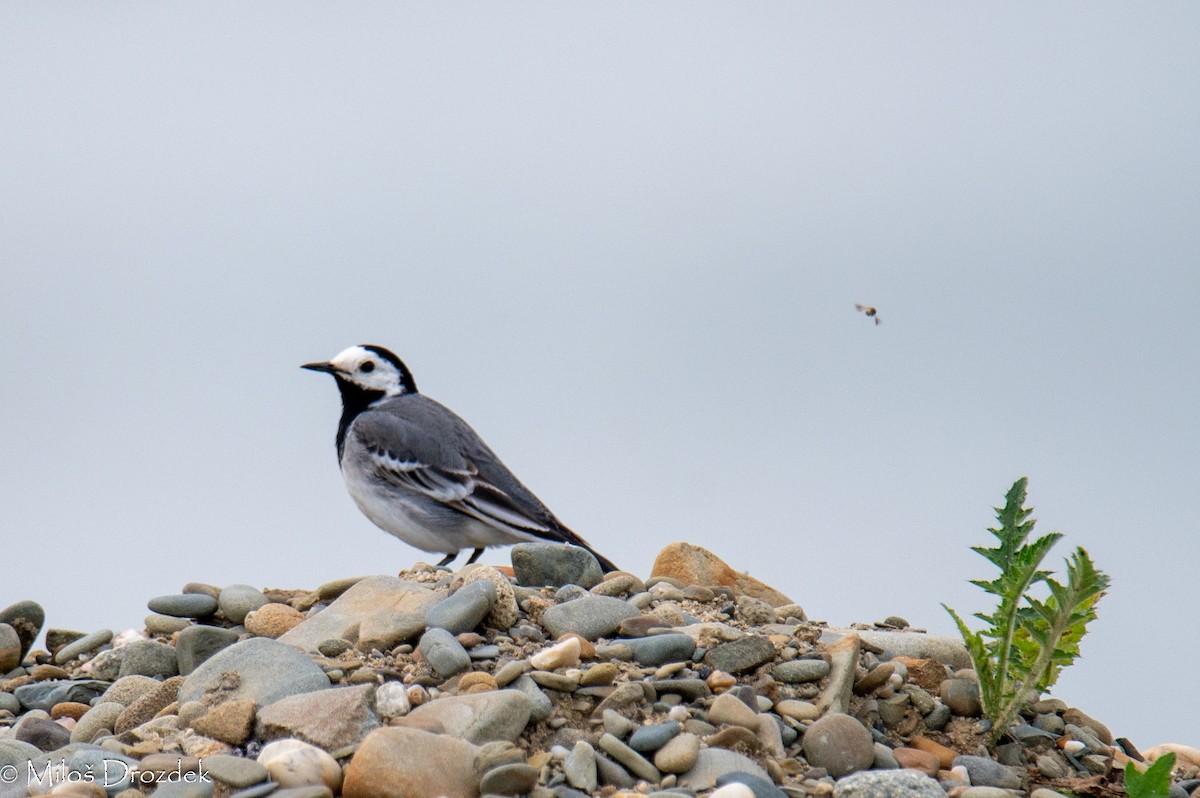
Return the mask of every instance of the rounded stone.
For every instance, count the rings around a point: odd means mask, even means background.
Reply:
[[[155,640],[137,640],[123,646],[124,655],[121,660],[119,678],[134,675],[169,678],[178,674],[178,666],[176,648]]]
[[[259,637],[274,639],[278,638],[305,620],[304,616],[297,610],[289,605],[278,603],[269,603],[247,614],[244,625],[249,632]]]
[[[656,752],[675,736],[679,734],[682,728],[680,723],[673,721],[664,723],[654,724],[637,728],[629,739],[629,746],[640,753],[646,754]]]
[[[978,684],[969,679],[952,678],[942,681],[939,691],[942,702],[956,715],[967,717],[977,717],[981,715],[982,709]]]
[[[834,788],[833,794],[834,798],[886,798],[890,796],[909,798],[946,798],[946,793],[937,781],[922,773],[912,770],[877,770],[855,773],[839,780]]]
[[[377,686],[375,693],[375,704],[378,715],[385,720],[406,715],[412,709],[405,685],[401,682],[391,681]]]
[[[397,726],[377,729],[366,737],[355,752],[346,770],[343,798],[393,798],[430,795],[469,796],[478,794],[473,762],[477,747],[450,735],[436,734],[416,728]]]
[[[19,667],[22,658],[22,645],[21,640],[15,629],[7,623],[0,623],[0,675]]]
[[[249,613],[260,608],[270,602],[262,592],[253,586],[242,584],[234,584],[221,589],[218,599],[218,607],[228,620],[235,624],[242,624]]]
[[[156,597],[150,600],[147,605],[152,612],[175,617],[196,618],[207,617],[215,612],[218,606],[217,599],[204,594],[192,593],[190,594],[175,594]]]
[[[833,778],[840,778],[849,774],[870,768],[874,760],[873,740],[869,731],[854,717],[841,713],[829,713],[813,723],[803,736],[802,746],[805,757],[812,766],[826,769]]]
[[[565,758],[563,762],[563,770],[568,784],[588,794],[592,793],[597,789],[598,781],[597,767],[594,748],[588,743],[582,740],[577,742],[572,750]]]
[[[175,617],[152,613],[146,617],[144,623],[147,632],[153,635],[171,635],[189,627],[192,623],[191,619]]]
[[[428,609],[425,619],[427,627],[444,629],[456,635],[474,630],[490,612],[497,599],[496,587],[488,580],[478,580],[464,585],[455,592]]]
[[[24,600],[13,604],[0,611],[0,624],[7,624],[15,631],[20,641],[20,654],[17,661],[22,660],[29,651],[34,641],[40,633],[45,620],[45,613],[40,604],[31,600]]]
[[[482,794],[510,795],[515,796],[524,795],[530,792],[537,783],[539,770],[525,763],[515,763],[498,766],[487,772],[481,781],[479,787]]]
[[[496,599],[489,614],[484,619],[485,626],[498,629],[507,629],[515,625],[521,617],[513,586],[508,578],[494,567],[475,565],[465,571],[464,585],[483,580],[490,582],[496,590]]]
[[[336,760],[326,752],[315,746],[296,739],[284,739],[270,743],[262,749],[257,758],[258,763],[266,769],[271,779],[283,788],[316,785],[324,785],[336,794],[342,786],[342,771]]]
[[[421,638],[417,648],[420,653],[439,676],[446,678],[470,667],[471,661],[465,649],[449,631],[435,627],[427,630]]]
[[[603,579],[604,573],[594,555],[585,549],[567,544],[537,542],[539,543],[521,543],[513,546],[510,553],[515,578],[519,585],[534,587],[551,586],[556,588],[572,583],[589,590]]]
[[[242,788],[257,784],[267,780],[269,776],[268,769],[254,760],[230,755],[215,755],[203,758],[203,770],[216,780],[235,788]]]
[[[781,682],[788,684],[795,684],[821,680],[830,673],[830,663],[822,659],[797,659],[778,664],[771,671],[772,677]]]
[[[113,632],[109,629],[101,629],[79,638],[59,649],[54,658],[56,664],[63,665],[82,654],[90,652],[110,642],[113,637]]]
[[[681,774],[691,770],[695,763],[700,750],[700,738],[695,734],[686,732],[677,735],[664,744],[654,755],[654,764],[659,770],[665,773]]]

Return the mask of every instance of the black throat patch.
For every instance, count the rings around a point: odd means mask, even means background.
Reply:
[[[339,421],[336,440],[338,462],[340,466],[344,449],[346,436],[350,425],[358,415],[367,409],[372,403],[386,396],[385,391],[373,390],[367,390],[336,375],[335,379],[341,395],[343,407],[343,411]]]

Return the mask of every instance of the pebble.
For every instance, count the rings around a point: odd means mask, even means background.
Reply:
[[[910,770],[885,770],[858,772],[838,780],[832,792],[834,798],[946,798],[946,793],[939,783],[925,774]]]
[[[176,594],[156,597],[147,602],[147,607],[153,612],[174,617],[193,618],[202,618],[212,615],[218,607],[218,600],[211,596],[199,593],[190,593],[186,594]]]
[[[246,699],[224,700],[215,707],[191,721],[192,728],[201,734],[231,745],[241,745],[250,737],[254,729],[256,710],[256,702]]]
[[[379,717],[386,721],[392,718],[401,717],[408,714],[412,706],[403,682],[386,682],[377,687],[374,694],[375,706]]]
[[[417,649],[437,674],[444,679],[470,667],[471,661],[465,649],[450,632],[442,628],[430,628],[422,635]]]
[[[555,587],[573,584],[589,590],[603,579],[604,573],[595,557],[585,549],[567,544],[540,543],[521,543],[513,546],[510,551],[513,570],[517,585],[536,587],[550,586]]]
[[[934,731],[940,731],[944,729],[949,722],[952,714],[950,708],[944,704],[938,703],[931,712],[924,717],[924,722],[927,728]]]
[[[25,709],[40,709],[48,712],[55,704],[67,702],[89,703],[104,692],[108,686],[108,682],[93,680],[70,680],[66,681],[52,681],[27,684],[16,688],[13,693]]]
[[[943,680],[940,689],[940,696],[943,703],[950,708],[953,714],[965,717],[979,717],[982,713],[982,709],[978,684],[972,680],[956,678]]]
[[[464,585],[482,580],[490,582],[496,590],[496,599],[489,614],[484,619],[485,626],[496,629],[507,629],[515,625],[520,620],[520,611],[515,596],[515,591],[509,578],[493,567],[475,564],[464,570]]]
[[[984,786],[972,786],[967,788],[960,794],[959,798],[1013,798],[1013,793],[1008,790],[996,787]]]
[[[201,699],[208,690],[218,691],[224,700],[237,699],[249,699],[262,706],[290,695],[329,687],[329,681],[322,669],[309,658],[291,646],[279,641],[266,638],[250,638],[218,651],[188,675],[179,691],[179,702]],[[239,676],[236,686],[229,685],[223,675],[228,672],[235,672]]]
[[[336,760],[326,752],[315,746],[296,739],[285,739],[272,742],[265,746],[256,758],[258,763],[266,769],[270,779],[285,788],[318,785],[323,785],[336,794],[342,786],[342,771]]]
[[[154,640],[137,640],[122,647],[123,654],[119,672],[119,678],[134,675],[168,678],[179,674],[176,650],[173,646]]]
[[[661,775],[653,765],[633,749],[610,734],[604,734],[599,741],[599,748],[611,756],[637,778],[656,784],[661,780]]]
[[[188,675],[217,652],[232,645],[238,641],[238,635],[230,630],[211,626],[193,625],[179,632],[175,642],[175,648],[178,670],[181,675]]]
[[[628,745],[637,752],[644,754],[648,754],[656,752],[682,731],[681,723],[670,721],[665,723],[661,723],[638,727],[630,737]]]
[[[32,745],[42,751],[54,751],[68,744],[71,740],[71,732],[62,725],[52,720],[26,715],[14,730],[14,738]]]
[[[143,621],[148,634],[153,635],[170,636],[194,624],[190,618],[183,618],[151,613]]]
[[[695,763],[692,768],[678,777],[677,785],[684,788],[701,790],[713,787],[718,778],[728,773],[745,772],[765,778],[769,778],[768,773],[752,759],[734,751],[718,748],[704,748],[698,752]]]
[[[684,732],[673,737],[654,753],[654,764],[656,768],[665,773],[682,774],[692,769],[696,762],[700,749],[700,737],[695,734]]]
[[[14,628],[6,623],[0,623],[0,676],[18,667],[22,659],[22,641]]]
[[[716,697],[706,715],[706,720],[715,725],[730,724],[752,729],[758,728],[759,716],[757,712],[749,707],[741,700],[728,691]]]
[[[233,624],[242,624],[250,612],[257,610],[270,602],[264,593],[253,586],[242,584],[234,584],[221,589],[218,596],[218,607],[223,615]]]
[[[45,619],[45,612],[41,605],[31,600],[24,600],[15,603],[0,611],[0,625],[8,625],[16,634],[19,641],[19,653],[17,657],[18,664],[29,653],[33,643],[41,632]],[[0,674],[12,669],[0,667]]]
[[[775,648],[768,638],[757,635],[749,635],[736,640],[721,644],[709,649],[704,657],[704,663],[715,669],[732,674],[738,674],[763,664],[775,657]]]
[[[59,649],[54,658],[55,664],[64,665],[82,654],[90,652],[110,642],[114,636],[111,629],[101,629],[79,638]]]
[[[538,769],[523,763],[502,765],[488,771],[481,780],[479,784],[480,792],[486,795],[527,795],[537,783],[539,773]]]
[[[828,675],[830,671],[830,664],[822,659],[797,659],[780,663],[773,668],[771,672],[773,678],[786,684],[799,684],[809,682],[818,681]]]
[[[388,651],[401,644],[417,639],[425,629],[425,617],[429,607],[441,599],[440,595],[420,584],[390,576],[373,576],[359,580],[324,609],[308,618],[284,634],[279,641],[306,651],[314,651],[323,641],[335,638],[354,640],[360,651],[368,652],[373,649]]]
[[[152,719],[162,710],[176,701],[179,687],[183,681],[183,677],[176,676],[159,683],[152,689],[147,691],[126,707],[118,717],[113,729],[117,734],[121,734]]]
[[[451,595],[429,608],[426,614],[427,627],[444,629],[455,635],[471,631],[477,627],[490,612],[497,599],[497,589],[491,581],[479,580],[464,585]]]
[[[1114,744],[1114,736],[1107,726],[1075,708],[1068,708],[1062,712],[1061,718],[1064,723],[1090,729],[1099,740],[1106,745],[1110,746]]]
[[[918,770],[930,776],[936,776],[942,766],[938,755],[932,752],[908,747],[899,747],[892,750],[892,755],[900,767]]]
[[[242,757],[227,755],[215,755],[203,759],[203,769],[216,780],[235,788],[242,788],[251,786],[267,780],[269,776],[267,769],[255,760]]]
[[[275,639],[279,638],[303,622],[306,618],[299,611],[289,605],[280,603],[268,603],[246,614],[244,625],[246,630],[257,637]]]
[[[78,743],[90,743],[102,733],[112,733],[118,718],[125,709],[125,704],[113,702],[105,702],[96,705],[90,709],[79,719],[71,733],[71,741]]]
[[[966,755],[957,755],[952,762],[954,767],[965,767],[972,785],[996,787],[1010,789],[1017,789],[1021,787],[1022,779],[1020,773],[1015,769],[985,757]]]
[[[865,727],[854,717],[841,713],[828,713],[810,726],[803,736],[802,747],[806,758],[812,766],[826,769],[833,777],[838,778],[854,772],[870,768],[874,760],[873,739]]]
[[[740,782],[732,782],[720,787],[709,794],[709,798],[756,798],[754,791],[748,786]]]
[[[547,609],[542,616],[542,622],[552,638],[558,638],[566,634],[575,633],[590,641],[610,635],[617,629],[621,621],[638,613],[637,608],[620,599],[603,596],[587,596],[562,604],[557,604]]]
[[[477,747],[463,740],[446,734],[434,734],[420,729],[397,726],[377,729],[367,736],[359,746],[346,769],[342,795],[346,798],[380,798],[384,796],[475,796],[478,792],[473,763]]]
[[[563,768],[567,783],[577,789],[589,794],[597,789],[598,782],[595,752],[592,746],[585,741],[578,741],[563,762]]]
[[[538,722],[544,720],[552,714],[554,707],[553,702],[529,675],[522,675],[510,684],[509,688],[523,694],[530,703],[531,721]]]
[[[498,740],[515,741],[529,721],[532,708],[531,703],[525,695],[515,690],[508,689],[462,696],[451,696],[437,699],[412,710],[405,720],[418,724],[422,722],[439,724],[445,733],[477,745]]]
[[[579,637],[569,637],[561,642],[541,651],[530,657],[529,662],[534,669],[551,671],[560,668],[577,666],[580,662],[581,647]]]
[[[788,798],[787,794],[778,788],[771,780],[749,773],[737,771],[725,774],[717,779],[717,786],[722,789],[727,785],[738,784],[745,786],[750,789],[754,798]]]
[[[581,673],[580,682],[581,686],[598,686],[611,685],[618,675],[619,671],[618,667],[613,663],[609,662],[594,665],[588,668]]]

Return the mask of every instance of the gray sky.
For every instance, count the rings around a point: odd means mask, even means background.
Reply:
[[[359,342],[386,345],[406,359],[423,391],[461,413],[557,514],[618,564],[645,576],[659,547],[684,538],[785,591],[817,618],[845,624],[898,614],[932,631],[953,631],[939,601],[967,613],[991,608],[967,580],[993,574],[967,546],[981,544],[1009,485],[1026,474],[1042,531],[1064,531],[1052,563],[1082,544],[1114,581],[1078,662],[1055,691],[1144,747],[1168,740],[1196,745],[1200,702],[1179,669],[1200,657],[1196,632],[1198,430],[1195,303],[1200,293],[1200,7],[1193,3],[783,4],[35,4],[0,5],[0,329],[2,604],[33,597],[48,609],[48,625],[85,630],[139,625],[147,598],[199,581],[293,588],[409,566],[420,554],[373,527],[351,504],[336,468],[333,440],[340,405],[332,381],[297,368]],[[879,306],[879,328],[852,308],[856,301]]]

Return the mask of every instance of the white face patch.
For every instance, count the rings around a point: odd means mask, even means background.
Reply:
[[[404,393],[402,376],[396,366],[386,359],[360,346],[353,346],[340,353],[329,362],[337,369],[340,377],[366,390],[383,392],[388,396]]]

